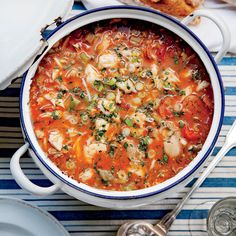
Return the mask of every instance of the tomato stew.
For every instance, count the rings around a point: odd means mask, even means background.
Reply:
[[[42,60],[32,81],[30,93],[30,101],[31,117],[37,139],[40,145],[50,160],[64,173],[75,180],[96,188],[120,191],[141,189],[158,184],[174,176],[192,161],[201,149],[206,139],[211,126],[213,114],[213,93],[208,73],[198,56],[182,39],[165,29],[156,25],[136,20],[117,19],[103,21],[80,28],[56,43]]]

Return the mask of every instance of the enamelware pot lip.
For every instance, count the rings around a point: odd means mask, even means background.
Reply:
[[[104,199],[119,200],[125,200],[138,199],[150,197],[165,192],[187,180],[203,163],[207,158],[213,149],[218,138],[221,127],[223,123],[224,111],[224,92],[223,85],[219,71],[217,66],[213,58],[207,48],[195,34],[185,26],[173,18],[159,12],[149,9],[141,7],[127,6],[113,6],[111,7],[105,7],[92,10],[82,13],[71,18],[64,22],[50,33],[46,38],[47,40],[51,37],[59,30],[69,23],[82,17],[92,13],[104,11],[109,10],[121,10],[123,9],[141,11],[152,13],[164,18],[180,27],[188,34],[192,37],[203,50],[206,54],[212,65],[215,72],[217,76],[217,81],[219,84],[220,97],[221,107],[218,112],[219,114],[219,120],[217,124],[215,124],[217,128],[214,135],[211,139],[211,143],[208,147],[207,151],[204,152],[204,154],[194,167],[174,182],[160,189],[152,191],[146,193],[127,196],[112,196],[112,191],[107,191],[108,195],[94,192],[83,188],[72,183],[64,178],[49,166],[44,159],[39,153],[37,149],[34,145],[27,130],[27,125],[24,121],[23,105],[23,98],[24,94],[23,92],[25,84],[29,70],[23,75],[23,78],[20,93],[20,117],[23,133],[25,134],[27,142],[29,142],[31,148],[45,168],[51,172],[54,176],[67,185],[74,189],[89,195],[100,198]],[[134,190],[133,193],[139,190]]]

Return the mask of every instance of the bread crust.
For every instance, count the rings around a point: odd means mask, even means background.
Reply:
[[[148,5],[165,13],[178,17],[184,17],[188,15],[198,8],[201,4],[202,4],[203,0],[139,0],[142,2]]]

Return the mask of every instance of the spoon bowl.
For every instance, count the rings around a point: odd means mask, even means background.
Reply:
[[[131,223],[126,223],[122,225],[119,229],[117,233],[117,236],[165,236],[167,233],[165,226],[160,223],[154,226],[152,224],[145,222],[129,222]]]

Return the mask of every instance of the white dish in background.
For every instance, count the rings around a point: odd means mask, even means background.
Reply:
[[[64,228],[53,216],[37,207],[18,199],[10,198],[0,198],[0,235],[5,236],[65,236],[69,236],[69,234]]]
[[[73,0],[47,0],[47,5],[44,1],[34,0],[9,0],[5,1],[1,1],[0,14],[0,66],[2,68],[0,71],[0,90],[5,88],[17,77],[21,76],[29,67],[42,46],[43,42],[40,30],[48,24],[54,23],[52,22],[60,16],[63,20],[71,10],[73,4]]]

